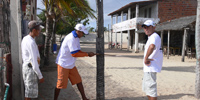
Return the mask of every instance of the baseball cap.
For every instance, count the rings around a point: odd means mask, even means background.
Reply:
[[[38,26],[41,26],[41,23],[35,20],[33,20],[28,23],[28,28],[31,30]]]
[[[151,20],[147,20],[143,23],[145,24],[142,24],[142,27],[147,26],[151,26],[155,27],[156,24],[154,24],[156,23]]]
[[[86,28],[83,24],[77,24],[74,28],[79,31],[85,32],[83,33],[85,34],[89,34]]]

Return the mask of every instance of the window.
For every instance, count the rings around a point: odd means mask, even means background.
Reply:
[[[151,18],[151,8],[149,8],[149,16],[147,17]]]
[[[147,9],[145,9],[144,13],[144,17],[147,18]]]
[[[135,13],[132,13],[132,17],[130,18],[135,18]]]
[[[35,11],[34,7],[33,6],[33,15]]]

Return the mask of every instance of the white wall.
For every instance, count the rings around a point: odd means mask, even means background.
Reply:
[[[124,42],[122,43],[127,43],[128,39],[127,41],[128,34],[127,33],[123,33],[123,37],[122,35],[123,39],[122,41]],[[120,43],[121,41],[121,33],[117,33],[117,42]],[[108,32],[105,32],[104,35],[104,41],[107,42],[108,42]],[[115,42],[116,33],[112,33],[112,40],[114,44]],[[111,42],[111,33],[109,33],[109,42]]]
[[[97,34],[95,33],[90,33],[90,34],[85,36],[85,37],[80,38],[80,42],[96,42],[96,40]],[[128,35],[127,33],[123,33],[123,43],[127,43],[127,39]],[[108,41],[108,32],[105,32],[104,35],[104,42],[107,43]],[[120,44],[121,40],[121,33],[117,33],[117,42],[119,42]],[[115,42],[115,34],[114,32],[112,37],[114,44]],[[111,33],[109,33],[109,41],[111,41]]]
[[[147,17],[149,14],[148,15],[149,11],[148,13],[149,8],[151,8],[151,18],[158,18],[158,8],[157,3],[156,3],[149,5],[142,8],[140,8],[139,13],[139,17],[144,17],[145,13],[144,15],[145,9],[147,9]]]

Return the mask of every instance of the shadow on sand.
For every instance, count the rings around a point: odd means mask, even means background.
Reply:
[[[194,98],[194,95],[192,94],[176,94],[174,95],[168,95],[158,96],[158,98],[156,99],[161,100],[168,100],[171,99],[169,100],[173,99],[175,100],[179,99],[184,96],[193,96]],[[121,97],[117,98],[107,99],[105,100],[148,100],[146,96],[145,97],[143,96],[141,97]]]
[[[195,73],[195,66],[186,66],[188,67],[182,66],[175,66],[167,67],[163,66],[162,68],[162,72],[163,70],[167,71],[171,71],[182,72],[188,72]],[[134,69],[143,70],[143,69],[142,65],[141,67],[108,67],[105,69]]]

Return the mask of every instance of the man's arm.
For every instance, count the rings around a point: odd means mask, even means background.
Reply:
[[[71,52],[72,57],[83,57],[87,56],[91,57],[95,55],[94,54],[93,52],[87,52],[89,53],[85,52],[82,52],[81,50],[75,53],[73,53]]]
[[[152,53],[155,48],[155,45],[153,44],[151,44],[148,49],[146,55],[144,59],[144,63],[148,66],[152,63],[150,61],[154,60],[152,59],[147,58],[152,54]]]
[[[30,54],[32,58],[32,62],[31,62],[33,70],[34,70],[37,75],[39,79],[42,79],[43,77],[41,72],[39,68],[39,66],[37,54],[38,53],[37,50],[38,50],[37,45],[36,47],[34,43],[33,42],[30,46],[30,50],[31,50]]]

